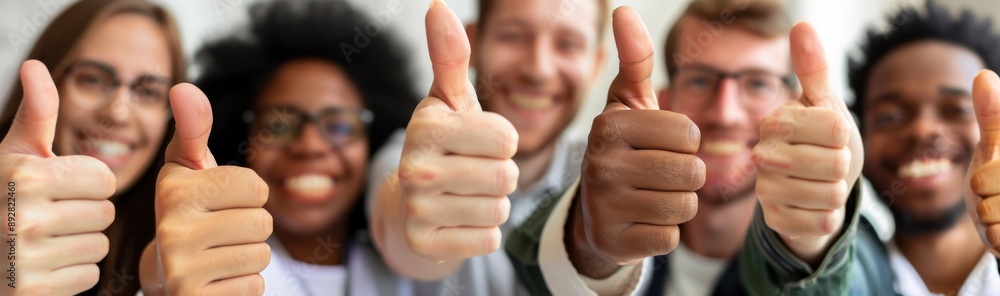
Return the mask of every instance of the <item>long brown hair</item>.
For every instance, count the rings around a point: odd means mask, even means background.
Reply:
[[[169,123],[166,130],[160,151],[140,178],[129,188],[112,199],[116,209],[116,216],[112,225],[104,232],[110,240],[109,255],[100,263],[101,275],[98,285],[83,294],[88,295],[135,295],[140,288],[138,277],[138,262],[144,248],[155,236],[154,193],[156,176],[163,163],[163,152],[173,132],[173,124]],[[40,36],[26,58],[39,60],[48,67],[56,85],[60,87],[68,68],[79,51],[80,41],[94,25],[114,16],[126,13],[134,13],[149,17],[161,26],[165,32],[170,50],[172,67],[171,71],[172,85],[186,80],[186,64],[176,23],[169,13],[162,7],[144,0],[86,0],[77,2],[66,9],[52,21]],[[14,83],[0,117],[0,138],[5,137],[11,127],[14,117],[23,97],[23,90],[19,77]]]

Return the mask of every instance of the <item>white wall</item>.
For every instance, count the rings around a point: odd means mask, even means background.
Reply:
[[[848,51],[854,48],[863,28],[900,5],[912,5],[922,0],[786,0],[794,20],[810,20],[820,33],[833,73],[833,85],[846,95],[845,58]],[[0,0],[0,105],[4,100],[17,71],[17,67],[41,30],[61,8],[74,0]],[[187,53],[192,54],[206,38],[213,38],[223,35],[246,20],[245,8],[255,0],[153,0],[167,6],[179,20]],[[426,47],[423,17],[430,0],[397,0],[403,8],[399,14],[392,16],[389,27],[401,37],[413,55],[415,72],[412,77],[423,93],[428,89],[432,77]],[[687,2],[674,0],[612,0],[615,6],[627,4],[633,6],[645,20],[657,45],[662,44],[671,25]],[[616,73],[618,60],[614,46],[609,43],[604,46],[610,51],[600,82],[595,85],[577,120],[572,127],[572,132],[583,134],[588,130],[591,118],[601,111],[606,95],[606,89]],[[945,4],[952,7],[973,7],[978,14],[1000,17],[1000,0],[947,0]],[[476,0],[446,0],[464,22],[474,20],[476,9]],[[384,9],[391,0],[351,0],[363,11],[373,13]],[[657,52],[653,81],[657,87],[665,85],[666,81],[662,52]]]

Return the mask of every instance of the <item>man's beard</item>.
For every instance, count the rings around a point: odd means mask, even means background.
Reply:
[[[893,206],[888,206],[893,215],[896,226],[896,231],[910,235],[919,235],[940,233],[950,229],[958,223],[959,219],[963,217],[966,213],[966,204],[964,198],[957,202],[943,211],[931,217],[917,217],[910,211]]]

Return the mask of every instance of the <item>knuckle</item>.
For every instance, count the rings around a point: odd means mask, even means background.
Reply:
[[[700,129],[688,116],[680,113],[681,117],[681,122],[680,126],[687,132],[687,135],[685,147],[689,148],[692,153],[698,150],[700,146],[701,140],[701,134]]]
[[[518,148],[519,142],[519,134],[513,125],[508,121],[504,120],[504,125],[501,131],[500,147],[502,147],[501,151],[502,155],[500,156],[506,158],[513,157],[516,153]]]
[[[847,148],[840,148],[832,157],[832,174],[835,179],[844,179],[847,175],[850,168],[851,154],[850,150]]]
[[[420,191],[428,188],[434,181],[437,177],[433,169],[427,166],[417,164],[413,164],[404,169],[398,170],[399,181],[401,189],[405,191]]]
[[[255,195],[253,197],[255,206],[262,206],[267,203],[269,196],[270,189],[267,183],[262,179],[258,176],[256,174],[252,180],[246,180],[253,185],[251,185],[252,191]]]
[[[102,226],[102,229],[104,229],[111,225],[115,219],[116,215],[116,209],[114,205],[111,201],[106,200],[102,200],[99,207],[98,218]]]
[[[690,168],[691,176],[690,180],[691,182],[690,187],[692,191],[698,190],[702,188],[706,181],[707,176],[706,175],[707,167],[703,160],[693,155],[689,155],[685,157],[687,157],[690,163]]]
[[[507,159],[501,165],[496,172],[496,186],[502,194],[508,194],[516,190],[518,177],[519,177],[519,169],[513,160]]]
[[[262,276],[258,274],[258,275],[254,276],[252,281],[251,284],[251,294],[256,295],[261,295],[264,293],[265,289],[265,282]]]
[[[432,258],[433,252],[435,248],[433,248],[433,243],[428,238],[413,234],[408,234],[406,238],[407,244],[411,251],[420,256],[428,259]]]
[[[255,221],[257,221],[258,225],[259,232],[262,236],[261,239],[266,239],[272,233],[273,229],[273,218],[268,211],[262,208],[255,208],[254,211],[258,217]]]
[[[761,141],[751,149],[751,160],[757,168],[768,168],[773,169],[775,160],[773,160],[771,148],[775,145],[773,141]],[[767,170],[758,170],[758,174],[767,174]]]
[[[842,147],[847,145],[850,139],[850,135],[848,127],[849,126],[844,117],[837,113],[833,109],[828,111],[833,112],[831,120],[831,128],[830,132],[831,144],[836,147]]]
[[[155,205],[160,208],[169,207],[179,202],[183,202],[184,193],[183,192],[187,190],[187,181],[183,178],[177,175],[166,175],[156,184],[155,193]]]
[[[450,114],[445,114],[432,108],[423,108],[415,112],[407,129],[408,138],[412,135],[412,139],[429,139],[433,140],[447,131],[447,127],[441,122],[448,117],[455,116]]]
[[[603,169],[601,164],[603,160],[599,158],[592,159],[585,159],[581,167],[581,170],[583,179],[588,181],[587,184],[599,183],[603,183],[606,179],[608,172],[607,170]]]
[[[499,227],[493,227],[486,235],[483,240],[483,244],[482,251],[477,254],[488,254],[498,250],[501,244],[502,240],[502,234]]]
[[[193,243],[204,237],[206,231],[211,228],[199,227],[192,225],[189,220],[175,219],[163,219],[163,221],[156,226],[156,240],[161,249],[166,250],[185,249]]]
[[[619,141],[620,127],[622,124],[618,114],[619,112],[610,112],[608,113],[603,113],[595,117],[592,123],[591,131],[588,137],[589,141],[587,142],[595,142],[615,143]]]
[[[994,209],[995,206],[990,204],[985,199],[981,201],[976,205],[976,211],[977,215],[980,219],[980,221],[989,220],[987,219],[994,220],[1000,219],[1000,217],[991,217],[996,213],[1000,213],[1000,209]]]
[[[781,125],[781,121],[778,118],[777,109],[774,113],[769,114],[762,118],[760,125],[760,131],[762,138],[766,138],[770,137],[774,135],[776,130],[778,130],[778,125]]]
[[[838,215],[839,211],[830,211],[823,215],[818,226],[817,232],[821,235],[828,235],[833,233],[837,226],[840,222],[840,218]]]
[[[48,219],[39,217],[42,215],[37,216],[32,216],[36,218],[30,220],[26,219],[20,226],[20,236],[24,236],[26,240],[34,239],[44,237],[48,230],[49,223]]]
[[[84,243],[78,246],[78,254],[82,254],[91,255],[99,261],[107,255],[109,251],[110,243],[108,238],[105,234],[98,233],[93,240],[88,243]],[[97,263],[97,261],[93,262],[88,263]]]
[[[973,192],[977,195],[981,197],[989,195],[990,192],[987,192],[987,180],[989,180],[989,174],[986,172],[984,172],[984,168],[980,167],[982,168],[977,169],[970,178],[970,186]]]
[[[44,178],[37,172],[22,162],[21,164],[17,164],[11,167],[6,173],[9,180],[17,183],[17,190],[29,194],[33,194],[40,189]]]
[[[509,217],[511,205],[509,199],[505,197],[497,198],[497,200],[489,206],[490,208],[487,213],[491,213],[490,215],[492,224],[499,225],[505,223]]]
[[[262,295],[265,291],[265,282],[263,278],[260,274],[255,274],[257,275],[253,275],[245,281],[245,285],[244,288],[247,294],[245,295]]]
[[[1000,248],[1000,224],[994,224],[988,226],[985,232],[986,234],[986,240],[990,243],[992,247],[996,248]]]
[[[846,203],[848,196],[848,186],[845,180],[841,180],[834,184],[832,188],[827,192],[830,192],[830,209],[837,209],[843,207]]]
[[[256,243],[249,253],[249,257],[250,259],[248,267],[254,271],[259,272],[266,268],[266,267],[270,262],[271,247],[267,244],[262,242],[260,243]]]
[[[184,273],[174,271],[168,272],[165,266],[164,269],[164,275],[166,287],[168,291],[175,291],[179,292],[178,295],[190,295],[195,294],[192,292],[197,290],[197,282],[195,278]]]
[[[96,264],[87,264],[85,272],[78,277],[74,279],[72,279],[70,284],[72,287],[86,289],[93,286],[97,284],[100,276],[100,270]]]
[[[773,230],[778,233],[789,234],[788,230],[785,226],[784,219],[775,211],[776,207],[773,204],[768,206],[762,206],[764,214],[765,225],[769,228]]]
[[[689,221],[695,217],[697,213],[698,207],[697,197],[697,193],[693,192],[683,192],[680,197],[682,206],[679,214],[684,221]]]
[[[413,198],[415,199],[410,199],[405,202],[405,211],[407,216],[406,219],[409,220],[416,220],[420,221],[433,216],[431,207],[428,202],[421,198]]]

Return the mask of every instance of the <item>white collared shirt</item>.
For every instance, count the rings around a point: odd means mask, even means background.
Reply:
[[[966,278],[957,295],[962,296],[997,295],[1000,291],[1000,271],[999,273],[996,259],[991,253],[985,252],[975,267]],[[890,258],[890,263],[896,274],[896,279],[895,288],[900,294],[908,296],[936,296],[945,294],[932,293],[912,265],[901,252],[893,240],[888,246],[888,250]]]

